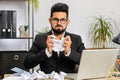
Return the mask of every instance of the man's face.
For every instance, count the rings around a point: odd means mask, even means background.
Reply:
[[[54,12],[52,17],[48,19],[50,20],[49,21],[51,25],[53,31],[57,34],[62,34],[66,29],[69,22],[69,18],[68,20],[67,15],[65,12]]]

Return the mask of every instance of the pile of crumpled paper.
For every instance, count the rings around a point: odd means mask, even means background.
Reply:
[[[26,72],[25,72],[21,74],[21,80],[64,80],[64,78],[67,74],[61,71],[59,74],[57,72],[53,71],[52,73],[48,74],[46,74],[42,71],[37,71],[39,72],[33,71],[35,72],[31,74]]]

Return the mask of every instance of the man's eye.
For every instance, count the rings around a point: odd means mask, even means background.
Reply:
[[[61,19],[61,21],[66,21],[66,19]]]

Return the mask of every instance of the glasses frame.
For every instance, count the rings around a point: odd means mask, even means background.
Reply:
[[[61,24],[63,24],[67,23],[68,19],[66,18],[60,18],[62,19],[55,18],[51,18],[51,21],[54,23],[58,23],[60,21]]]

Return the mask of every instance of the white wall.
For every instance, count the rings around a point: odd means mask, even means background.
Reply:
[[[48,23],[48,19],[50,15],[50,9],[53,4],[57,2],[64,2],[68,4],[70,8],[70,10],[69,17],[71,21],[67,29],[67,31],[81,35],[83,41],[85,45],[85,47],[92,47],[88,38],[88,29],[91,22],[91,16],[100,15],[110,16],[115,19],[116,22],[119,27],[120,25],[120,0],[39,0],[40,4],[40,6],[37,12],[36,12],[34,17],[35,21],[34,26],[35,24],[35,30],[40,31],[45,27],[51,25]],[[27,3],[21,2],[10,2],[9,4],[5,1],[0,2],[0,10],[7,9],[13,10],[17,10],[17,36],[19,36],[19,32],[18,29],[20,25],[22,25],[27,24],[26,19],[28,19],[23,17],[26,17],[26,8],[28,8],[24,5]],[[16,50],[16,48],[20,50],[26,49],[26,45],[27,46],[23,40],[16,40],[17,42],[14,43],[18,43],[17,45],[13,45]],[[0,46],[0,50],[4,50],[4,48],[9,50],[13,49],[14,50],[12,46],[8,47],[6,44],[6,47],[3,43],[9,44],[5,42],[7,41],[5,40],[0,40],[0,45],[1,43],[4,47],[5,48],[1,47]],[[8,43],[9,41],[11,46],[12,43],[10,42],[15,42],[13,41],[15,40],[7,40]],[[20,47],[15,47],[18,45]],[[36,35],[36,32],[35,33]]]
[[[92,47],[90,43],[90,40],[88,38],[88,29],[91,22],[91,18],[90,18],[91,16],[100,15],[109,16],[115,19],[116,22],[119,27],[120,25],[120,0],[58,0],[60,1],[56,0],[39,0],[40,4],[39,10],[35,13],[35,30],[37,30],[41,31],[44,27],[49,26],[51,25],[48,23],[48,19],[50,15],[50,9],[53,4],[57,2],[64,2],[68,4],[70,8],[69,19],[70,17],[71,21],[68,27],[67,31],[81,35],[84,43],[86,47]]]

